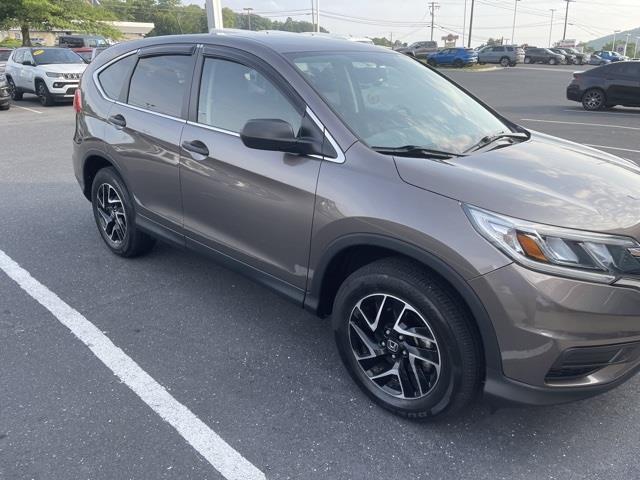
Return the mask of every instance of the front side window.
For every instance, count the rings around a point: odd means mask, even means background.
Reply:
[[[131,79],[128,98],[128,103],[152,111],[176,117],[181,117],[186,90],[189,86],[193,67],[191,55],[159,55],[161,56],[144,57],[139,59]]]
[[[36,65],[59,64],[84,64],[83,59],[77,54],[70,49],[62,48],[46,48],[42,49],[34,48],[30,50]],[[28,60],[27,56],[25,56],[25,60]]]
[[[135,64],[137,59],[136,55],[130,55],[110,65],[99,73],[98,78],[100,85],[107,96],[113,100],[124,101],[125,94],[123,86],[126,81],[131,70]],[[90,59],[91,52],[88,53]]]
[[[357,136],[370,147],[398,148],[410,145],[455,153],[461,153],[475,145],[478,141],[486,136],[511,131],[499,118],[453,84],[436,73],[405,56],[384,52],[332,52],[328,53],[297,53],[288,55],[290,59],[308,81]]]
[[[17,49],[13,56],[13,61],[17,63],[21,63],[23,62],[24,54],[25,50],[23,49]]]
[[[218,59],[206,58],[203,69],[198,104],[198,122],[207,125],[233,132],[240,132],[248,121],[252,119],[279,119],[288,122],[292,127],[294,132],[298,132],[302,119],[302,115],[280,91],[266,78],[256,70],[236,62]]]

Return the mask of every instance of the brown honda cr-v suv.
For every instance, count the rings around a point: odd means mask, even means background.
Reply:
[[[460,409],[482,392],[493,398],[531,404],[548,404],[587,397],[619,385],[637,371],[640,361],[640,169],[627,160],[522,128],[501,116],[460,87],[421,63],[389,50],[342,40],[281,33],[224,31],[207,35],[160,37],[125,43],[110,48],[88,66],[75,99],[74,169],[84,195],[91,201],[98,229],[109,250],[125,258],[143,254],[159,239],[209,255],[274,289],[319,316],[331,316],[338,349],[348,372],[363,390],[381,406],[410,418],[427,418]]]

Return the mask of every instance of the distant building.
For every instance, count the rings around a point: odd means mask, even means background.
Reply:
[[[104,22],[113,26],[123,34],[121,40],[133,40],[143,38],[155,27],[154,23],[110,21]],[[49,31],[30,30],[31,43],[35,45],[52,46],[56,45],[58,36],[63,35],[81,34],[84,32],[78,32],[71,30],[54,29]],[[6,31],[0,31],[0,41],[6,38],[22,40],[21,32],[19,28],[13,28]]]

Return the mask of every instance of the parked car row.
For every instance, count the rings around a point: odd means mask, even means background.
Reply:
[[[567,99],[581,103],[586,110],[599,110],[611,108],[617,105],[636,107],[640,106],[640,61],[624,61],[604,65],[582,72],[574,72],[572,80],[566,91]]]

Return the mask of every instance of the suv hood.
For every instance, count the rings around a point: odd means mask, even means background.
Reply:
[[[54,72],[61,73],[83,73],[86,68],[87,64],[81,63],[83,64],[52,64],[38,65],[38,68],[44,71]]]
[[[627,235],[640,239],[640,168],[630,161],[593,149],[533,131],[530,140],[499,149],[444,161],[399,157],[394,157],[400,177],[409,184],[467,203],[499,213],[534,222],[570,228]]]

